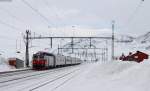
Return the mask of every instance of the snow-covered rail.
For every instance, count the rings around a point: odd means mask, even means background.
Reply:
[[[3,79],[3,78],[1,79],[0,77],[0,90],[5,91],[17,91],[15,90],[19,91],[17,90],[21,91],[23,90],[27,91],[36,89],[37,87],[38,86],[43,87],[40,85],[44,85],[43,86],[47,83],[48,85],[47,80],[50,84],[52,80],[52,82],[58,81],[56,80],[59,79],[65,78],[70,75],[77,71],[78,68],[79,70],[79,67],[77,66],[73,66],[71,67],[66,67],[60,68],[49,70],[41,71],[37,71],[27,74],[21,74],[17,76],[11,76],[13,77],[9,76],[10,77]]]
[[[53,90],[61,86],[71,79],[78,74],[75,73],[80,70],[78,69],[76,69],[72,71],[64,74],[63,75],[55,76],[57,77],[48,81],[38,85],[31,89],[29,89],[29,91],[33,91],[38,89],[38,90],[47,85],[53,85],[53,83],[57,83],[58,84],[54,86],[51,90]],[[60,82],[59,83],[59,81],[60,81]]]
[[[29,72],[33,72],[33,70],[29,69],[25,69],[23,70],[19,70],[13,71],[1,72],[0,73],[0,78],[11,76],[22,74],[29,73]]]

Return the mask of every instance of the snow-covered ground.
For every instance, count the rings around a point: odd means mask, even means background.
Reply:
[[[27,78],[14,81],[15,82],[9,82],[14,84],[11,84],[5,83],[4,87],[3,88],[3,83],[0,83],[0,90],[5,91],[9,91],[5,88],[12,87],[8,90],[10,91],[30,91],[28,90],[35,91],[150,91],[149,85],[150,86],[149,80],[150,78],[150,60],[145,60],[144,62],[140,63],[133,62],[123,61],[114,60],[109,62],[101,63],[100,61],[95,63],[85,63],[81,65],[73,67],[69,67],[61,68],[60,72],[58,68],[58,71],[54,72],[51,70],[46,72],[48,72],[48,73],[41,75],[33,77],[32,76]],[[7,80],[7,78],[4,79]]]
[[[13,66],[10,66],[8,62],[8,59],[6,59],[2,57],[0,57],[0,72],[13,71],[20,70],[31,69],[29,68],[23,68],[17,69]]]
[[[8,65],[8,63],[6,59],[2,57],[0,57],[0,72],[8,71],[13,70],[17,70],[15,68]]]
[[[89,66],[83,69],[85,70],[81,72],[75,77],[62,86],[56,89],[56,91],[150,91],[150,87],[149,89],[150,83],[149,84],[150,78],[150,60],[149,60],[142,63],[128,62],[116,61],[105,63],[96,63],[89,65],[87,65]],[[49,88],[50,90],[50,87],[47,87],[47,89]]]

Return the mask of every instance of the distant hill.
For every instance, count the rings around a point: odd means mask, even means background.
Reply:
[[[132,42],[136,39],[134,37],[127,35],[115,35],[115,41],[118,42],[124,42],[129,43],[127,42]]]
[[[147,43],[150,42],[150,32],[148,32],[136,38],[135,41],[143,44],[143,43]]]

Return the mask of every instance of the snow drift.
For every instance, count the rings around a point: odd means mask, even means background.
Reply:
[[[7,60],[5,58],[1,57],[0,58],[0,72],[7,71],[9,71],[15,69],[14,67],[9,66]]]
[[[149,85],[150,86],[149,82],[150,76],[150,62],[148,61],[147,61],[140,63],[132,62],[112,61],[114,62],[102,63],[97,63],[90,65],[83,70],[82,71],[77,77],[73,79],[69,82],[60,88],[57,89],[57,91],[150,91]]]

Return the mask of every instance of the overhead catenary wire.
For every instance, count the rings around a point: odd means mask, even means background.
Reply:
[[[10,37],[6,36],[8,37],[0,35],[0,40],[15,40],[15,38],[14,37]]]
[[[30,48],[35,47],[39,47],[37,48],[41,47],[45,47],[47,48],[44,48],[44,50],[48,48],[46,46],[50,46],[49,45],[48,43],[45,43],[45,41],[42,41],[42,45],[35,46],[33,45],[38,43],[36,42],[40,43],[38,42],[40,41],[32,42],[32,40],[31,38],[30,44]],[[34,33],[30,36],[33,37],[37,37],[35,36],[42,37],[42,35],[35,32],[32,32]]]
[[[59,21],[59,24],[66,24],[64,22],[62,23],[63,20],[59,14],[59,12],[53,12],[53,14],[54,14],[56,19]],[[51,10],[51,9],[55,10],[55,7],[54,9],[49,6],[51,6],[49,2],[49,0],[42,0],[40,1],[44,2],[45,5]],[[57,24],[58,24],[56,21],[55,24],[55,28],[57,29],[58,28]],[[56,11],[58,11],[57,9]]]
[[[27,26],[32,27],[26,24],[28,23],[25,23],[25,21],[19,18],[15,15],[13,14],[8,10],[2,7],[0,7],[1,9],[0,10],[6,13],[7,13],[7,15],[11,17],[15,20]]]
[[[21,22],[22,24],[23,22],[23,21],[14,15],[9,11],[6,9],[2,7],[0,7],[1,9],[0,10],[6,13],[10,16],[17,21]]]
[[[47,0],[42,0],[49,9],[51,9],[51,7],[49,6],[51,6]],[[57,12],[54,13],[57,18],[57,19],[62,20],[59,16]]]
[[[138,13],[144,2],[144,0],[141,0],[131,15],[132,16],[129,16],[128,20],[127,18],[127,23],[125,24],[129,25],[133,20],[136,16],[137,12]]]
[[[29,30],[29,28],[33,30],[36,30],[35,27],[34,27],[31,25],[30,25],[24,21],[24,19],[18,17],[10,11],[3,7],[0,7],[0,10],[6,13],[11,17],[17,21],[27,26],[28,28]],[[16,6],[15,8],[17,8]]]
[[[1,20],[0,19],[0,24],[7,26],[17,31],[23,30],[19,28],[9,24],[4,22]]]
[[[37,14],[45,21],[46,21],[49,27],[50,22],[48,18],[42,14],[39,10],[35,8],[30,4],[26,1],[24,0],[22,0],[22,2],[35,12]]]

